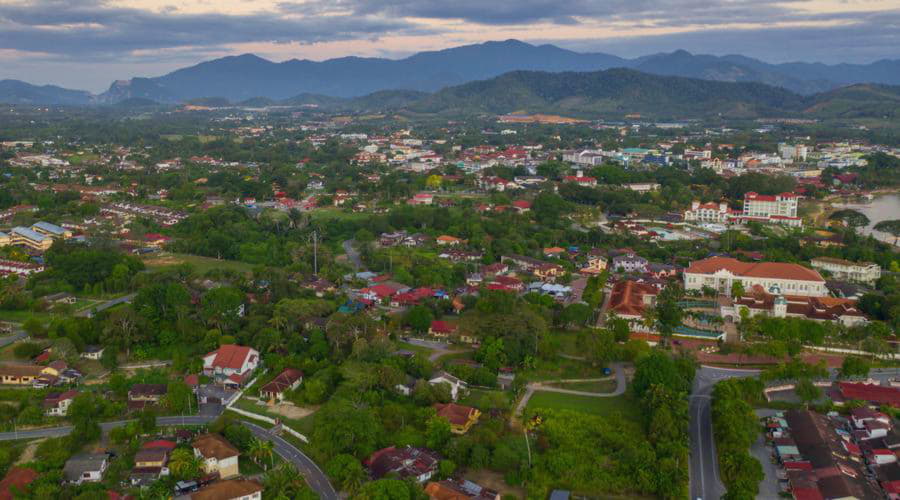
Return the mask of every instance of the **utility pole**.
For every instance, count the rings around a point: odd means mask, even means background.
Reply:
[[[311,236],[313,242],[314,250],[314,275],[316,276],[318,275],[317,258],[317,249],[318,235],[318,231],[314,229]]]

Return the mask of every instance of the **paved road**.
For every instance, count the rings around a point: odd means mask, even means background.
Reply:
[[[690,472],[690,499],[712,500],[721,498],[726,490],[720,479],[711,416],[711,396],[714,385],[721,380],[738,377],[758,376],[759,370],[736,370],[702,366],[696,373],[689,406],[690,416],[690,439],[691,443]]]
[[[282,438],[257,425],[246,420],[241,421],[258,438],[268,440],[273,443],[275,452],[285,460],[293,464],[303,474],[311,488],[319,494],[320,498],[330,500],[337,500],[338,496],[327,477],[313,461],[294,445]],[[201,408],[202,415],[157,417],[157,426],[196,425],[206,425],[218,418],[220,412],[214,414],[207,408]],[[0,433],[0,441],[65,436],[71,432],[72,426],[26,430],[15,432]],[[133,420],[123,420],[101,423],[101,429],[105,432],[117,427],[121,427]],[[221,410],[221,405],[215,405]]]
[[[255,424],[244,420],[243,423],[257,438],[271,441],[274,446],[274,450],[284,459],[290,462],[303,474],[311,488],[319,494],[320,498],[328,500],[337,500],[338,496],[327,477],[315,463],[301,451],[289,442],[282,438]]]
[[[354,246],[355,240],[350,239],[343,241],[342,246],[350,262],[356,271],[358,272],[364,269],[359,253]]]
[[[0,338],[0,348],[1,348],[27,337],[27,333],[16,327],[13,333],[10,335]]]
[[[469,351],[471,349],[450,349],[450,344],[441,342],[416,339],[412,338],[408,338],[403,341],[411,344],[430,349],[433,351],[429,356],[429,361],[436,361],[441,357],[447,355],[460,353]]]
[[[536,391],[555,392],[580,396],[597,397],[601,398],[618,396],[624,394],[627,384],[624,369],[625,365],[622,363],[613,363],[611,366],[614,371],[617,384],[616,388],[610,393],[598,393],[565,389],[552,386],[545,384],[554,383],[581,382],[606,380],[610,377],[586,379],[568,379],[549,381],[535,382],[527,384],[525,394],[519,401],[514,411],[511,416],[511,423],[514,423],[518,417],[522,415],[527,404],[530,399]]]
[[[97,312],[102,311],[119,304],[131,302],[137,294],[133,293],[114,299],[110,300],[84,310],[77,312],[75,316],[88,317],[92,317]]]

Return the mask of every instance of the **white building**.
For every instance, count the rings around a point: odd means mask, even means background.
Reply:
[[[825,281],[817,271],[796,264],[773,262],[742,262],[732,258],[717,256],[693,262],[684,272],[685,290],[701,290],[704,286],[712,288],[723,294],[730,294],[734,283],[739,281],[746,291],[758,284],[766,291],[776,286],[784,295],[826,297],[829,293],[825,285]]]
[[[220,346],[217,350],[209,353],[203,357],[203,371],[205,375],[215,377],[217,381],[228,383],[235,385],[241,385],[246,379],[258,366],[260,360],[258,351],[249,347],[230,344]]]
[[[445,383],[450,385],[452,401],[455,401],[467,391],[467,383],[456,377],[446,372],[441,372],[435,377],[429,380],[429,384],[433,385]]]
[[[802,226],[802,219],[797,216],[799,195],[791,193],[783,193],[776,195],[763,195],[753,192],[745,193],[743,212],[740,218],[743,223],[753,221],[765,223],[776,223],[796,227]]]
[[[811,260],[811,266],[817,269],[827,271],[833,276],[840,280],[846,280],[870,284],[874,284],[881,276],[881,269],[877,264],[870,262],[854,262],[836,258],[828,257],[818,257]]]
[[[714,223],[725,224],[729,222],[730,211],[727,204],[723,202],[717,203],[708,203],[702,204],[698,201],[693,201],[691,209],[684,212],[684,221],[689,222]]]

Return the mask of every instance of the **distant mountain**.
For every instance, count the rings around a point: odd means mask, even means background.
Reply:
[[[103,97],[104,101],[117,100],[122,95],[159,100],[182,101],[199,97],[222,96],[234,102],[260,96],[275,99],[284,99],[303,94],[315,94],[336,97],[350,97],[366,95],[380,90],[399,89],[433,92],[445,87],[494,77],[511,71],[524,70],[557,72],[570,71],[586,72],[620,67],[636,69],[647,73],[734,82],[758,82],[781,87],[803,94],[811,94],[853,83],[900,84],[900,61],[883,60],[867,65],[829,65],[802,63],[772,64],[739,55],[719,56],[695,55],[683,50],[628,59],[602,53],[580,53],[550,45],[533,45],[515,40],[506,40],[424,52],[399,60],[376,58],[345,57],[318,62],[297,59],[276,63],[251,54],[221,58],[178,70],[157,78],[132,80],[132,88],[114,85]]]
[[[93,96],[89,92],[76,90],[72,90],[50,85],[38,86],[17,80],[0,80],[0,102],[24,105],[64,105],[83,106],[93,102]]]
[[[181,103],[199,98],[218,96],[237,104],[253,99],[287,100],[300,96],[328,96],[334,98],[354,98],[388,90],[435,92],[446,87],[492,78],[512,71],[589,72],[614,68],[627,68],[653,74],[729,82],[756,82],[784,88],[803,95],[810,95],[857,83],[900,85],[900,60],[882,60],[870,64],[768,63],[740,55],[713,56],[692,54],[682,50],[626,59],[603,53],[580,53],[550,45],[533,45],[515,40],[506,40],[417,53],[403,59],[345,57],[318,62],[294,59],[277,63],[249,54],[211,60],[154,78],[136,78],[116,81],[102,94],[94,96],[82,91],[71,91],[54,87],[0,88],[0,102],[42,104],[113,103],[132,98],[147,99],[161,103]],[[331,103],[348,104],[339,99]]]
[[[775,115],[801,111],[809,99],[784,89],[751,82],[731,83],[679,77],[652,75],[628,69],[619,68],[604,71],[577,73],[557,73],[516,71],[490,79],[447,88],[409,105],[411,111],[431,113],[481,113],[500,114],[517,112],[534,113],[558,113],[576,117],[591,117],[639,113],[658,118],[677,117],[683,118],[709,116],[722,114],[732,117],[753,117]]]

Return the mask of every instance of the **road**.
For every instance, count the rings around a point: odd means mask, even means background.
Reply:
[[[719,477],[718,466],[711,415],[711,398],[713,388],[718,381],[733,378],[759,375],[759,370],[738,370],[701,366],[696,374],[690,400],[690,440],[691,444],[690,471],[690,498],[708,500],[721,498],[726,490]]]
[[[624,367],[624,363],[613,363],[611,366],[614,372],[617,385],[615,389],[609,393],[598,393],[565,389],[548,385],[550,383],[585,382],[606,380],[610,377],[585,379],[569,379],[537,382],[529,383],[526,387],[526,392],[519,401],[511,417],[511,423],[514,423],[517,418],[523,414],[528,402],[536,391],[555,392],[580,396],[597,397],[601,398],[618,396],[624,394],[627,384]]]
[[[27,333],[20,329],[16,325],[14,333],[10,335],[0,338],[0,348],[4,347],[27,337]]]
[[[84,317],[92,317],[95,313],[123,303],[131,302],[137,294],[133,293],[114,299],[110,300],[78,312],[74,315]]]
[[[293,464],[306,479],[308,484],[322,499],[337,500],[338,496],[327,477],[315,463],[299,449],[289,442],[282,438],[257,425],[246,420],[240,421],[258,438],[268,440],[273,443],[275,452],[285,460]],[[201,407],[201,415],[157,417],[157,426],[198,425],[205,425],[210,423],[218,417],[224,409],[221,405],[213,405],[208,410]],[[71,426],[37,429],[0,433],[0,441],[54,437],[60,437],[68,434],[73,430]],[[100,423],[101,429],[105,432],[117,427],[121,427],[133,420],[122,420]]]
[[[354,240],[351,239],[343,241],[342,246],[350,262],[354,268],[357,272],[362,271],[364,267],[360,257],[359,253],[354,246]]]
[[[294,465],[306,479],[310,487],[319,494],[320,498],[328,500],[337,500],[338,496],[327,477],[315,463],[291,443],[261,427],[245,420],[243,424],[250,429],[251,433],[258,438],[271,441],[276,452],[280,456]]]

